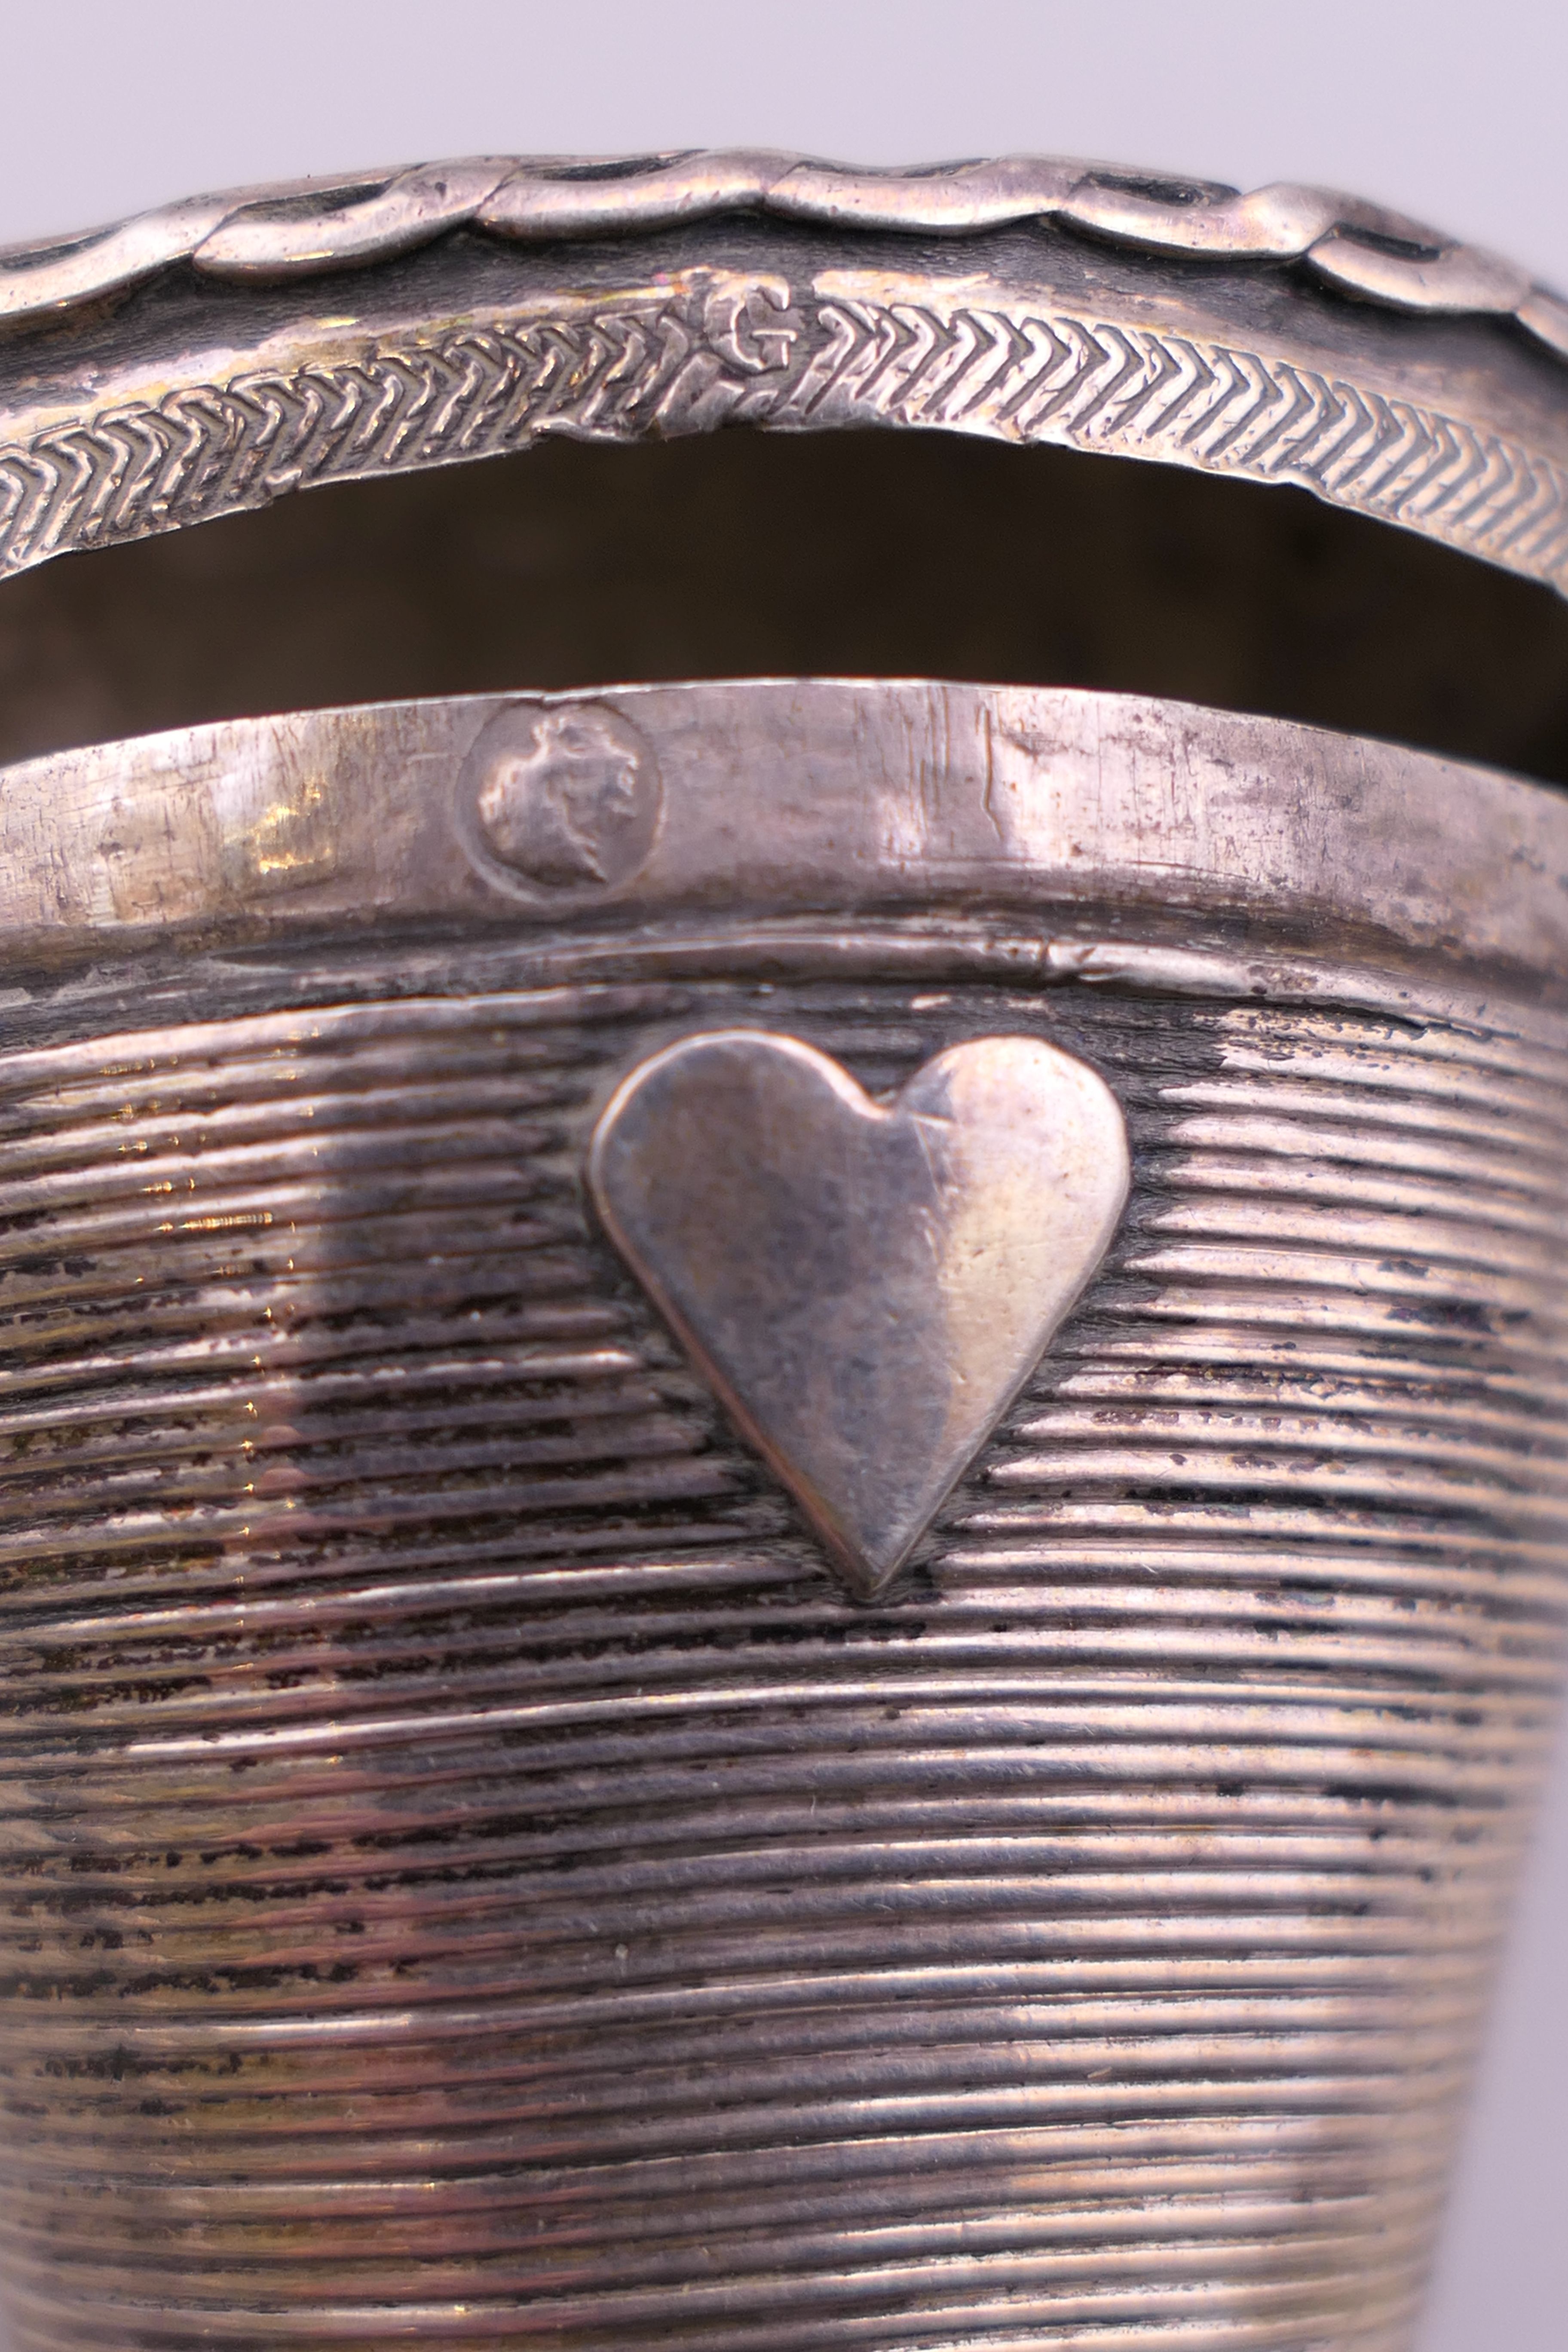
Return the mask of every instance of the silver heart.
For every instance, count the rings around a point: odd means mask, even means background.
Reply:
[[[1123,1115],[1107,1085],[1084,1064],[1034,1038],[1004,1035],[961,1044],[935,1056],[885,1104],[874,1099],[832,1058],[792,1038],[756,1031],[727,1031],[686,1037],[634,1069],[605,1108],[590,1147],[590,1186],[609,1234],[742,1428],[799,1501],[856,1596],[870,1599],[891,1579],[1021,1387],[1102,1257],[1125,1206],[1130,1174]]]

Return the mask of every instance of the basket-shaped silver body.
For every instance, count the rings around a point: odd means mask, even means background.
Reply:
[[[232,727],[44,761],[7,780],[14,988],[0,1071],[4,1682],[4,2269],[16,2352],[415,2344],[744,2352],[1384,2349],[1407,2341],[1500,1911],[1552,1713],[1563,1599],[1566,1017],[1543,980],[1563,953],[1568,815],[1544,791],[1298,730],[1082,696],[831,685],[651,689],[563,704],[445,704]],[[624,1073],[677,1037],[752,1027],[809,1042],[880,1096],[955,1042],[1005,1032],[1064,1046],[1109,1082],[1128,1119],[1133,1189],[1115,1242],[1026,1388],[886,1591],[858,1603],[608,1244],[582,1179],[592,1124]],[[578,866],[504,805],[504,784],[567,720],[630,781],[631,846]]]

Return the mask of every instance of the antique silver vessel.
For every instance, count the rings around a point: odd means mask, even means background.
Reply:
[[[892,174],[738,154],[457,166],[205,200],[0,265],[0,1518],[3,1582],[0,2300],[15,2352],[480,2345],[573,2352],[1394,2352],[1411,2341],[1491,1965],[1561,1686],[1568,1463],[1568,306],[1495,257],[1317,190],[1231,191],[1031,158]]]

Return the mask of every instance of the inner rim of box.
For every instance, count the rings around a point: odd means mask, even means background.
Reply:
[[[757,675],[918,676],[1145,693],[1371,735],[1568,784],[1568,604],[1547,589],[1296,490],[1049,447],[1016,448],[947,433],[863,430],[773,436],[743,428],[629,448],[555,439],[521,455],[379,481],[346,484],[136,544],[68,556],[0,586],[0,761],[218,719],[407,697]]]

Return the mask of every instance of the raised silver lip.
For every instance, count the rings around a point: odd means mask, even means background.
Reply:
[[[850,908],[872,919],[934,909],[955,919],[995,910],[1032,924],[1112,907],[1207,928],[1238,920],[1257,943],[1356,935],[1367,949],[1443,954],[1546,980],[1568,967],[1568,800],[1546,787],[1428,754],[1289,722],[1117,694],[907,680],[755,679],[387,703],[224,722],[48,755],[11,767],[0,780],[0,918],[10,967],[113,950],[475,921],[538,937],[751,916],[792,920]],[[639,865],[610,880],[531,877],[479,838],[474,810],[485,732],[510,712],[522,728],[546,714],[616,714],[642,744],[661,800]]]

